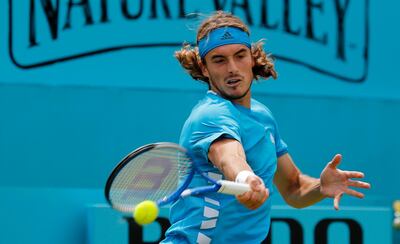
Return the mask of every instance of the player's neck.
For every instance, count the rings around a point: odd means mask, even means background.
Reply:
[[[240,105],[249,109],[251,108],[251,91],[249,90],[246,94],[246,95],[240,98],[236,99],[232,99],[231,101],[236,104]]]
[[[251,91],[250,89],[242,96],[238,98],[234,98],[227,96],[225,96],[218,91],[219,90],[210,89],[209,91],[214,94],[219,96],[234,103],[250,109],[251,105]]]

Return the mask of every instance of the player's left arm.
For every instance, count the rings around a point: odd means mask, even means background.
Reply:
[[[277,170],[274,179],[274,181],[279,191],[287,203],[292,206],[298,208],[303,208],[314,204],[327,197],[334,198],[334,208],[338,209],[340,200],[342,195],[345,194],[361,198],[365,195],[348,187],[352,187],[368,189],[370,188],[370,184],[362,181],[353,180],[350,178],[363,178],[364,176],[363,172],[351,171],[343,171],[337,168],[337,167],[343,157],[339,154],[335,155],[331,162],[328,163],[322,172],[319,179],[307,176],[299,170],[288,153],[286,153],[278,158]]]

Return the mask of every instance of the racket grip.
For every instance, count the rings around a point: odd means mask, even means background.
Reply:
[[[218,182],[221,186],[219,190],[217,191],[220,193],[231,195],[238,195],[242,194],[251,190],[250,186],[248,184],[233,182],[234,181],[219,180]]]

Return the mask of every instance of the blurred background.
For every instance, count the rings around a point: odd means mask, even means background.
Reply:
[[[208,89],[205,85],[191,79],[172,56],[185,40],[193,44],[200,19],[187,14],[198,13],[206,16],[219,8],[232,12],[242,18],[250,27],[253,41],[264,39],[267,52],[272,54],[279,75],[278,80],[255,81],[253,96],[271,109],[278,122],[279,128],[293,158],[302,171],[316,177],[336,153],[343,154],[342,169],[363,171],[372,186],[363,200],[343,196],[340,212],[332,211],[332,200],[328,199],[307,210],[295,210],[288,208],[278,194],[274,195],[274,218],[293,218],[302,226],[304,243],[316,243],[313,230],[323,219],[335,219],[338,223],[328,230],[330,243],[400,243],[399,231],[393,228],[394,215],[393,202],[400,197],[399,180],[400,164],[397,153],[400,147],[400,86],[397,77],[400,36],[397,11],[400,2],[392,0],[380,4],[375,0],[321,0],[317,1],[215,0],[196,1],[192,0],[116,0],[35,0],[25,1],[5,0],[0,3],[0,243],[118,243],[132,243],[142,237],[127,219],[118,215],[107,207],[103,194],[103,188],[109,173],[123,156],[142,144],[160,141],[178,142],[181,127],[192,108]],[[143,242],[152,242],[160,239],[160,225],[154,225],[143,231]],[[292,229],[277,221],[272,227],[272,243],[286,243],[275,233],[279,230],[289,233]],[[356,221],[362,230],[361,237],[349,238],[354,234],[343,219]],[[162,216],[169,216],[165,208]]]

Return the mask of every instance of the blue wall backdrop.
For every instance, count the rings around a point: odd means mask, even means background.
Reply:
[[[88,219],[88,207],[105,203],[102,190],[109,172],[124,155],[142,144],[158,141],[178,141],[181,126],[192,107],[206,91],[206,86],[191,79],[173,58],[173,52],[178,49],[183,41],[193,42],[199,20],[186,15],[194,12],[209,13],[217,9],[224,9],[239,15],[251,28],[253,41],[265,38],[267,51],[275,57],[279,79],[254,83],[254,97],[271,108],[279,124],[281,133],[288,145],[292,156],[303,171],[315,178],[335,153],[343,153],[343,168],[363,171],[372,186],[364,200],[343,198],[343,207],[383,208],[390,212],[393,200],[400,199],[399,165],[398,152],[400,145],[400,84],[397,77],[400,34],[398,30],[400,2],[393,0],[381,3],[376,0],[336,0],[304,1],[229,0],[223,1],[165,0],[133,1],[81,0],[34,0],[28,1],[2,0],[0,7],[0,243],[86,243],[91,240]],[[399,233],[393,230],[393,243],[400,240]],[[276,196],[275,205],[285,205],[280,197]],[[390,229],[392,218],[381,224]],[[325,200],[318,205],[331,206],[331,200]]]

